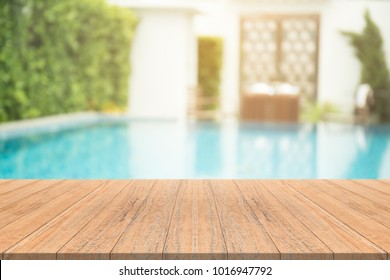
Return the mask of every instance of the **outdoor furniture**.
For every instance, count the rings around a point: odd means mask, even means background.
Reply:
[[[299,95],[281,94],[272,95],[266,94],[253,94],[243,93],[241,100],[241,119],[245,121],[277,122],[298,122],[299,116]]]
[[[370,108],[375,102],[372,87],[368,84],[361,84],[358,88],[356,93],[355,100],[355,110],[354,108],[355,123],[366,123],[369,121],[370,115]]]

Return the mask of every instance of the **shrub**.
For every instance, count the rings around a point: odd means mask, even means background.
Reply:
[[[338,112],[338,109],[331,103],[327,102],[323,103],[315,102],[306,102],[303,107],[303,109],[300,116],[302,121],[310,123],[317,123],[323,121],[327,121],[329,115]]]
[[[7,0],[0,3],[0,121],[4,121],[77,111],[88,110],[102,110],[114,106],[123,108],[127,105],[128,79],[130,71],[129,59],[130,53],[130,47],[137,20],[135,16],[131,11],[117,7],[110,6],[103,0]]]
[[[346,32],[342,32],[342,34],[348,37],[351,44],[355,49],[355,52],[357,57],[361,63],[361,75],[360,82],[363,84],[367,83],[374,89],[374,96],[376,100],[374,108],[374,112],[378,115],[380,121],[390,121],[390,75],[386,63],[385,54],[383,48],[383,41],[381,33],[378,27],[372,19],[368,10],[365,12],[365,19],[366,25],[362,33]]]
[[[201,89],[203,97],[215,97],[215,104],[207,104],[207,108],[203,109],[216,109],[219,105],[218,98],[220,94],[221,73],[222,63],[223,42],[221,38],[217,37],[203,37],[198,37],[198,82]]]

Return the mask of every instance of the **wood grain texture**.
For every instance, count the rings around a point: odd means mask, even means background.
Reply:
[[[48,260],[52,259],[56,259],[56,255],[59,250],[90,221],[116,196],[130,183],[128,180],[118,180],[116,181],[107,181],[102,184],[97,183],[96,188],[91,193],[49,222],[19,242],[9,249],[4,254],[4,259],[44,259]]]
[[[227,259],[227,252],[224,241],[212,192],[209,181],[203,180],[186,180],[180,185],[168,233],[163,255],[164,259]]]
[[[26,181],[23,181],[23,184],[16,188],[0,195],[0,210],[4,209],[9,208],[9,205],[14,204],[21,200],[25,198],[29,198],[33,195],[45,190],[49,190],[49,192],[53,192],[52,188],[48,188],[51,186],[57,186],[60,180],[35,180],[30,182]],[[62,192],[60,191],[65,191],[64,188],[58,188],[57,191]],[[41,197],[41,193],[36,196]],[[70,185],[70,182],[66,183]],[[14,186],[18,184],[12,184]]]
[[[280,253],[262,224],[258,219],[240,192],[233,180],[212,180],[211,184],[222,230],[228,252],[228,259],[280,259]]]
[[[344,224],[334,217],[312,202],[283,182],[275,180],[264,181],[259,182],[282,203],[295,216],[321,240],[327,247],[331,249],[334,255],[334,259],[342,260],[365,259],[387,259],[387,253],[349,227]]]
[[[178,190],[182,185],[184,181],[174,180],[157,180],[153,188],[126,228],[122,235],[113,249],[111,253],[111,259],[162,259],[165,242],[170,224]]]
[[[138,209],[144,202],[154,183],[154,180],[136,180],[129,183],[120,194],[116,197],[80,231],[57,253],[57,259],[110,259],[110,253],[116,243],[136,214]]]
[[[43,206],[47,203],[67,192],[71,191],[83,182],[81,181],[51,181],[39,181],[31,185],[25,186],[35,189],[42,189],[36,192],[31,192],[30,194],[26,194],[26,190],[24,190],[24,186],[22,192],[24,199],[22,199],[16,192],[15,197],[7,198],[5,203],[1,197],[0,200],[2,206],[0,210],[0,228],[1,228],[23,216],[31,213]],[[11,195],[15,192],[13,191],[6,194],[6,195]]]
[[[236,183],[258,218],[274,242],[281,254],[281,259],[333,259],[333,252],[309,229],[297,218],[263,186],[254,180],[237,180]]]
[[[389,192],[390,180],[235,180],[36,180],[0,180],[0,204],[0,259],[302,259],[390,259]]]
[[[23,186],[31,183],[37,181],[35,180],[0,180],[0,195],[8,192],[19,188]]]
[[[342,222],[369,240],[383,250],[387,252],[389,259],[390,245],[390,229],[382,224],[356,210],[347,207],[347,205],[316,188],[323,182],[319,180],[310,181],[306,180],[288,180],[285,182],[313,202]]]
[[[312,186],[317,190],[319,190],[331,196],[335,199],[345,204],[348,208],[356,210],[362,214],[375,220],[390,228],[390,202],[385,206],[369,199],[364,196],[365,194],[358,190],[358,186],[354,189],[363,195],[360,195],[345,188],[341,187],[342,183],[338,184],[335,184],[335,181],[308,181],[316,184]],[[372,194],[371,197],[375,197]]]
[[[96,188],[97,182],[95,181],[87,181],[78,185],[76,180],[69,185],[72,186],[74,182],[78,187],[76,188],[69,187],[70,191],[64,193],[60,196],[52,200],[34,211],[15,220],[15,221],[0,229],[0,251],[2,254],[2,259],[4,251],[5,251],[24,238],[63,212]],[[63,188],[67,189],[67,185],[63,185]]]
[[[336,186],[341,187],[361,196],[387,208],[390,207],[390,194],[387,194],[381,191],[371,188],[365,185],[358,182],[347,180],[330,180],[329,182]]]
[[[390,195],[390,180],[355,180],[357,183],[362,184],[370,188],[371,189],[375,189],[382,192],[387,194]]]

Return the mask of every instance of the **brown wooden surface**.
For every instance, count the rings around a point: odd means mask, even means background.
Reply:
[[[155,184],[143,203],[127,226],[125,230],[113,249],[112,248],[111,259],[161,259],[163,255],[163,249],[171,220],[173,210],[176,200],[178,189],[183,183],[183,181],[171,180],[158,180]]]
[[[3,194],[8,192],[19,188],[30,183],[34,182],[34,180],[13,180],[15,181],[9,180],[2,180],[0,183],[0,194]]]
[[[54,188],[56,189],[60,182],[58,181],[46,180],[48,181],[32,181],[29,183],[23,181],[22,184],[11,190],[0,195],[0,200],[2,201],[1,208],[8,207],[8,205],[12,204],[24,198],[31,198],[34,194],[39,193],[38,196],[42,197],[40,191],[48,191],[52,193],[57,191],[47,187],[55,184]],[[14,186],[14,183],[5,184],[5,187]],[[67,190],[64,188],[59,188],[59,192]]]
[[[44,259],[51,259],[55,258],[58,251],[89,222],[128,184],[128,182],[112,181],[104,183],[89,195],[85,197],[71,207],[49,222],[6,251],[5,258],[22,259],[28,259],[30,256],[29,252],[32,250],[37,254],[35,258]],[[8,252],[12,252],[8,256]]]
[[[220,222],[228,252],[228,259],[280,259],[280,253],[264,227],[256,217],[255,214],[237,187],[234,181],[230,180],[219,180],[211,182],[214,194],[216,206],[219,214]]]
[[[273,96],[265,94],[243,94],[241,98],[241,109],[240,111],[241,119],[247,121],[274,122],[298,122],[299,114],[299,96],[287,95],[275,95]]]
[[[373,243],[387,253],[389,258],[390,246],[390,228],[383,225],[374,220],[372,217],[365,215],[360,212],[348,207],[348,205],[331,196],[326,193],[319,190],[318,186],[322,184],[326,186],[326,182],[316,180],[308,181],[301,180],[299,181],[287,181],[287,184],[323,209],[337,219],[354,230],[365,238]]]
[[[201,180],[195,181],[184,181],[179,189],[164,249],[164,259],[227,259],[227,252],[217,212],[215,205],[210,182]],[[182,234],[184,230],[189,234]]]
[[[61,192],[63,192],[63,189],[68,190],[60,196],[43,205],[33,210],[27,214],[15,219],[10,223],[0,229],[0,252],[2,252],[4,257],[4,251],[23,239],[53,219],[75,203],[94,190],[100,185],[100,181],[93,181],[81,183],[81,181],[69,181],[67,185],[63,185]],[[17,216],[18,210],[16,206],[15,212],[15,216]],[[24,200],[19,201],[20,205],[23,205]],[[77,184],[78,188],[72,188]],[[43,195],[41,199],[45,199]],[[8,215],[12,215],[12,213],[8,213]],[[4,209],[0,212],[3,213]]]
[[[117,196],[97,215],[81,230],[70,240],[66,244],[57,254],[57,259],[109,259],[111,251],[124,231],[135,215],[139,208],[144,202],[154,182],[152,181],[132,181],[126,183],[126,188]]]
[[[281,255],[281,259],[333,259],[333,252],[308,228],[281,203],[281,202],[259,183],[253,180],[244,180],[242,181],[237,181],[238,186],[243,194],[246,200],[255,213],[261,224],[263,224],[266,230],[270,235],[273,241],[279,250]]]
[[[359,181],[343,180],[116,180],[62,180],[0,180],[0,255],[2,259],[389,259],[390,245],[390,180],[363,180]]]
[[[357,181],[356,183],[364,185],[370,188],[371,189],[375,189],[379,191],[390,195],[390,180],[385,181],[359,180],[361,181]]]
[[[40,181],[35,184],[28,185],[22,188],[18,189],[20,192],[16,190],[3,195],[0,199],[2,202],[0,216],[0,228],[12,222],[25,215],[30,213],[64,193],[78,186],[81,182],[77,181],[67,182],[53,181]],[[29,192],[29,188],[35,191]],[[39,191],[36,189],[42,189]]]
[[[386,258],[386,253],[378,247],[344,224],[317,205],[302,195],[291,188],[286,184],[280,181],[272,180],[274,181],[263,181],[259,183],[263,186],[279,200],[294,215],[322,241],[328,248],[332,250],[335,259],[344,259],[348,258],[365,259],[369,259]]]

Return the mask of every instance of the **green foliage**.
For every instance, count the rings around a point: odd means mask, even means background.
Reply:
[[[206,104],[204,109],[215,109],[219,106],[218,98],[220,94],[221,72],[222,64],[223,42],[222,38],[216,37],[209,37],[203,36],[198,38],[198,82],[201,88],[203,96],[215,100],[214,104]]]
[[[301,116],[302,121],[310,123],[317,123],[321,121],[326,121],[329,114],[335,113],[338,111],[336,107],[332,104],[331,103],[327,103],[309,102],[310,103],[306,103],[303,109]]]
[[[75,111],[90,110],[103,110],[114,107],[125,107],[127,103],[128,78],[130,71],[129,59],[130,53],[130,47],[137,21],[136,17],[131,11],[108,5],[102,0],[0,0],[0,121],[14,120]]]
[[[365,20],[366,24],[362,33],[346,32],[342,32],[342,34],[348,37],[351,44],[355,49],[355,53],[361,64],[361,84],[368,83],[373,88],[376,101],[376,104],[374,110],[381,121],[390,121],[390,75],[386,63],[385,54],[383,48],[383,39],[380,30],[371,17],[368,9],[365,14]]]

